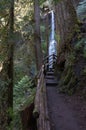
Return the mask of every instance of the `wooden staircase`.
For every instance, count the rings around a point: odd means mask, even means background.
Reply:
[[[55,76],[53,71],[48,71],[46,74],[46,86],[49,87],[47,86],[55,87],[57,84],[57,80]]]
[[[51,55],[46,58],[45,57],[44,64],[46,73],[45,76],[46,81],[46,85],[49,86],[53,87],[57,85],[57,80],[54,73],[55,69],[55,65],[57,58],[57,56],[53,54],[54,55]],[[52,60],[50,63],[49,60],[52,59]],[[52,68],[49,67],[52,65]]]
[[[57,59],[56,55],[50,55],[52,56],[48,56],[44,59],[44,63],[41,68],[37,76],[37,86],[35,99],[34,104],[34,108],[33,115],[34,117],[37,121],[37,130],[52,130],[51,128],[49,116],[48,112],[47,97],[47,87],[55,87],[57,86],[57,82],[56,78],[54,74],[55,64]],[[53,58],[52,62],[49,62],[50,57],[51,58]],[[51,68],[50,69],[51,63],[53,67]]]

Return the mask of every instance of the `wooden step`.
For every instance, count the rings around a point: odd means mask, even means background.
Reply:
[[[51,87],[59,85],[56,83],[58,82],[46,82],[46,85]]]
[[[46,75],[46,79],[54,79],[56,78],[52,75]]]
[[[51,75],[54,75],[54,72],[53,71],[49,71],[45,74],[49,76]]]
[[[52,87],[57,85],[57,80],[55,79],[46,79],[46,85],[48,86],[52,86]]]

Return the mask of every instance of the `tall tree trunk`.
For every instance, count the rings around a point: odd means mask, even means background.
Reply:
[[[42,64],[42,51],[41,42],[40,29],[40,13],[39,4],[39,0],[34,0],[34,12],[35,24],[35,28],[34,37],[35,41],[34,39],[35,45],[35,50],[36,60],[37,70],[39,70]]]
[[[59,33],[60,37],[60,44],[58,46],[59,50],[58,53],[62,52],[61,51],[63,52],[62,48],[63,49],[66,43],[67,45],[71,40],[71,39],[73,36],[75,32],[77,23],[77,17],[75,9],[73,5],[72,0],[64,0],[60,1],[58,4],[57,2],[56,9],[56,13],[57,11],[56,17],[57,15],[56,20],[57,21],[56,24],[57,28],[56,29],[58,35]]]
[[[9,56],[8,54],[9,60],[8,58],[9,62],[8,70],[8,74],[10,81],[9,85],[8,89],[9,87],[8,99],[9,107],[13,107],[13,58],[14,46],[13,42],[14,28],[14,0],[11,0],[10,14],[10,18],[9,31],[9,40],[10,38],[9,46],[10,44],[9,52]]]
[[[48,54],[49,41],[49,20],[48,15],[46,15],[46,19],[45,26],[46,27],[45,32],[46,38],[47,50],[47,56]]]
[[[3,68],[0,74],[0,79],[1,83],[0,86],[1,91],[0,92],[0,106],[1,104],[0,109],[0,130],[8,130],[11,125],[12,118],[13,104],[13,36],[14,26],[13,28],[14,22],[14,0],[10,0],[10,6],[9,15],[10,13],[9,18],[9,22],[8,33],[6,38],[4,42],[6,43],[3,43],[7,45],[5,45],[6,47],[6,54],[5,59],[3,64]]]

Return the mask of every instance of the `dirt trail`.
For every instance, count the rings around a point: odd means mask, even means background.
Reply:
[[[79,98],[81,97],[75,96],[69,96],[62,94],[59,93],[57,89],[57,87],[47,86],[47,96],[48,104],[49,114],[51,125],[51,130],[86,130],[86,104],[85,100],[83,103],[83,99]]]

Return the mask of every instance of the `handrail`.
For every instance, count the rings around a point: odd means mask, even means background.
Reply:
[[[46,65],[44,66],[51,65],[52,65],[53,61],[49,62],[51,63],[46,63]]]
[[[57,56],[53,54],[54,55],[47,56],[47,58],[51,58],[53,56],[54,57],[53,60],[52,60],[49,62],[44,61],[46,62],[41,66],[40,70],[37,75],[37,94],[38,94],[41,88],[43,80],[45,79],[43,79],[44,77],[44,69],[48,67],[47,66],[53,65],[56,60],[56,58]],[[37,115],[36,114],[38,113],[39,114],[39,110],[39,106],[35,105],[35,109],[34,114],[36,116],[39,116]],[[35,104],[39,104],[37,103],[39,99],[38,100],[38,95],[36,95],[35,102]],[[45,59],[46,59],[46,58],[45,57]]]
[[[42,65],[37,75],[37,77],[38,79],[43,71],[44,67],[44,65]]]
[[[52,58],[53,57],[53,59],[57,59],[57,57],[52,56],[52,57],[48,57],[45,61],[44,59],[44,63],[48,61],[48,59],[51,60]]]
[[[42,88],[42,84],[44,76],[44,72],[43,74],[44,70],[44,65],[42,65],[40,70],[37,76],[38,77],[37,80],[37,86],[35,100],[34,105],[35,107],[33,113],[34,117],[37,118],[39,117],[40,111],[40,107],[39,106],[40,102],[40,98],[38,97],[40,97],[40,93]]]
[[[52,54],[44,58],[44,63],[41,67],[39,71],[40,72],[38,72],[36,77],[37,77],[38,80],[41,74],[43,70],[44,71],[45,66],[50,66],[51,65],[56,61],[57,57],[55,54]],[[50,61],[51,60],[53,56],[53,61],[48,62],[47,59],[48,61],[48,57]]]
[[[53,56],[55,56],[56,59],[58,57],[54,54],[50,54],[52,55],[47,56],[42,60],[45,61],[49,58]]]
[[[45,70],[48,70],[50,66],[55,67],[53,66],[57,59],[57,56],[54,54],[51,55],[46,57],[44,61],[44,66]]]
[[[34,103],[34,108],[33,115],[34,117],[37,121],[37,130],[50,130],[50,121],[46,119],[45,120],[45,116],[47,118],[49,118],[48,111],[47,102],[46,89],[46,85],[44,75],[44,65],[42,65],[40,70],[38,74],[37,85],[35,98]]]
[[[50,130],[50,124],[49,120],[45,120],[45,117],[48,117],[48,109],[47,104],[46,89],[46,85],[44,76],[44,72],[45,70],[46,72],[45,67],[47,68],[48,64],[50,67],[50,65],[54,65],[54,62],[56,62],[56,57],[58,56],[52,55],[46,57],[50,59],[51,59],[52,56],[54,56],[54,58],[48,62],[45,60],[44,64],[41,66],[40,70],[37,75],[37,85],[35,98],[34,103],[34,108],[33,115],[34,117],[37,121],[37,129],[40,130],[42,128],[44,130]]]

